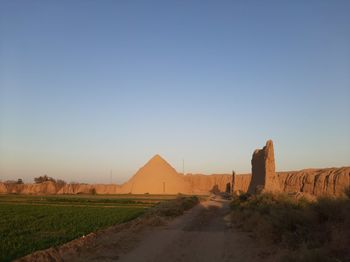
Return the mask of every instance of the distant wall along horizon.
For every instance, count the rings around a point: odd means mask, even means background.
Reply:
[[[350,187],[350,167],[317,169],[307,169],[299,171],[285,172],[275,172],[275,168],[273,143],[270,139],[264,148],[255,151],[252,158],[252,175],[220,174],[207,175],[195,174],[189,174],[185,175],[177,172],[171,165],[158,154],[153,157],[142,167],[125,183],[121,185],[111,184],[74,184],[58,185],[52,182],[46,182],[39,184],[8,184],[0,183],[0,193],[35,194],[92,194],[90,193],[102,194],[179,194],[177,193],[204,195],[214,192],[237,191],[249,192],[254,193],[257,189],[265,191],[300,192],[307,193],[313,195],[341,195],[346,187]]]

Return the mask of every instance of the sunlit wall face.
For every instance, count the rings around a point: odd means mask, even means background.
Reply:
[[[23,178],[28,183],[34,176],[46,174],[71,181],[108,183],[112,177],[113,182],[123,182],[156,153],[162,154],[180,173],[185,158],[185,171],[195,173],[230,173],[233,168],[239,173],[250,172],[250,161],[253,150],[264,145],[267,139],[274,139],[277,170],[350,165],[350,15],[350,1],[279,2],[243,1],[199,2],[99,2],[0,1],[0,180]]]

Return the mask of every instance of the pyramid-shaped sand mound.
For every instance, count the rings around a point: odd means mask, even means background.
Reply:
[[[141,168],[138,171],[129,181],[122,185],[121,189],[123,193],[144,194],[144,193],[155,194],[166,194],[189,193],[189,183],[185,181],[184,176],[180,174],[166,161],[159,155],[156,155],[151,159]]]

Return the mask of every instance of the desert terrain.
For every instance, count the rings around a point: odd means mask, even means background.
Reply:
[[[263,148],[255,150],[252,157],[252,174],[240,175],[233,174],[197,175],[179,173],[159,155],[155,156],[123,185],[59,184],[50,180],[34,184],[1,184],[0,204],[3,220],[2,234],[9,234],[1,244],[3,262],[28,254],[17,261],[219,261],[283,261],[287,259],[303,259],[309,256],[315,259],[321,256],[347,258],[349,254],[339,245],[338,240],[346,243],[349,231],[344,229],[350,225],[349,210],[349,189],[350,167],[317,169],[309,169],[292,172],[276,172],[273,143],[270,139]],[[304,228],[306,236],[297,236],[292,242],[290,234],[299,227]],[[35,246],[25,244],[23,240],[31,238],[32,234],[38,239]],[[320,228],[326,228],[324,235],[316,235]],[[343,210],[334,218],[335,209]],[[74,226],[79,220],[82,222],[78,229]],[[305,251],[301,251],[305,245],[310,245]],[[11,218],[11,211],[17,220]],[[16,231],[11,230],[12,226],[17,227]],[[334,238],[337,233],[340,239]],[[325,218],[314,220],[320,216]],[[32,218],[26,218],[29,213]]]
[[[215,174],[211,175],[193,174],[188,174],[184,175],[178,172],[164,159],[159,155],[155,155],[133,176],[126,182],[120,185],[114,184],[58,184],[51,181],[33,184],[13,184],[0,183],[0,194],[55,194],[59,195],[72,194],[90,194],[93,192],[98,194],[183,194],[208,195],[214,191],[221,192],[248,191],[252,192],[258,183],[264,183],[262,176],[252,176],[252,174]],[[343,191],[349,184],[350,167],[314,169],[306,169],[298,171],[291,171],[275,172],[273,165],[272,177],[273,182],[268,180],[269,188],[278,187],[280,191],[289,193],[300,192],[316,196],[328,195],[329,196],[336,196],[341,195]],[[272,146],[272,156],[273,154],[273,145],[271,144],[269,148]]]
[[[245,0],[227,1],[63,0],[0,0],[0,262],[262,262],[350,262],[350,0],[277,1]]]

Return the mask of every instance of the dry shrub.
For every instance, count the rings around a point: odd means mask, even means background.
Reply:
[[[287,262],[301,262],[299,261],[306,262],[339,262],[339,260],[335,258],[329,257],[326,251],[321,248],[310,249],[306,246],[304,244],[301,248],[296,251],[290,253],[282,258],[282,261]]]
[[[246,231],[251,231],[256,239],[269,243],[276,243],[290,250],[289,256],[283,260],[292,261],[321,261],[350,260],[350,219],[350,198],[320,198],[316,201],[312,202],[303,198],[296,199],[284,194],[275,195],[266,193],[258,195],[242,195],[234,197],[231,203],[233,222]]]
[[[344,189],[344,193],[347,198],[350,198],[350,186],[349,186]]]
[[[199,203],[199,198],[196,196],[191,196],[189,197],[181,197],[181,198],[177,200],[180,201],[181,205],[182,206],[184,210],[188,210],[190,209]]]
[[[181,215],[187,210],[193,207],[199,203],[199,198],[196,196],[192,196],[186,197],[180,196],[173,200],[161,202],[151,211],[158,215],[162,217],[175,217]]]

